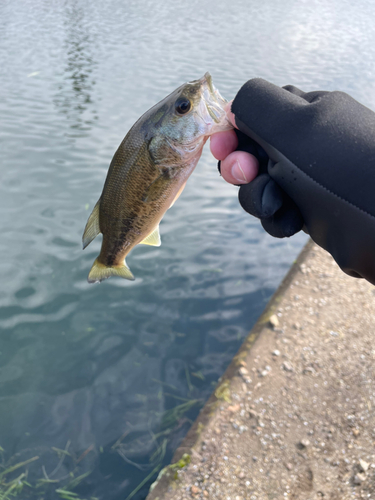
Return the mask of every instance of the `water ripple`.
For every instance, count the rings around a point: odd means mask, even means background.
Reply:
[[[368,106],[375,107],[374,78],[371,63],[375,48],[372,21],[375,8],[370,0],[354,2],[257,2],[218,0],[182,2],[139,0],[102,2],[81,0],[59,2],[3,0],[0,4],[0,59],[1,63],[0,188],[1,230],[0,251],[0,440],[7,461],[15,453],[17,461],[39,455],[38,464],[30,464],[28,480],[33,483],[41,477],[41,463],[50,474],[61,460],[52,448],[69,448],[70,456],[83,457],[77,464],[67,459],[55,475],[59,479],[78,468],[77,474],[94,471],[77,489],[78,496],[114,500],[126,498],[149,472],[154,454],[166,463],[241,343],[307,238],[303,234],[289,240],[275,240],[265,233],[258,222],[241,211],[237,199],[237,188],[224,183],[207,148],[178,203],[167,213],[161,225],[161,248],[136,248],[126,260],[137,278],[134,283],[114,279],[97,286],[88,286],[86,276],[100,248],[100,237],[82,253],[80,240],[88,215],[99,197],[112,155],[131,125],[148,108],[182,83],[210,71],[220,92],[230,100],[246,79],[259,75],[281,85],[291,83],[305,89],[344,89]],[[147,484],[133,499],[144,500]],[[57,500],[52,487],[45,498]]]

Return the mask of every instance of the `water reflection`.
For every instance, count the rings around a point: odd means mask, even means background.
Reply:
[[[75,3],[64,2],[64,25],[65,39],[63,43],[65,62],[65,67],[61,83],[58,84],[58,92],[54,99],[56,105],[68,118],[72,128],[83,129],[92,124],[93,120],[97,118],[93,97],[93,90],[95,83],[94,71],[97,65],[94,58],[96,46],[96,37],[87,19],[87,13],[86,8],[80,6]],[[65,85],[67,80],[70,85]]]

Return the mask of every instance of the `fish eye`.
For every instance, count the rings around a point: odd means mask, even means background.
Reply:
[[[182,115],[187,113],[191,108],[191,104],[190,100],[184,97],[179,97],[175,103],[175,109],[178,114]]]

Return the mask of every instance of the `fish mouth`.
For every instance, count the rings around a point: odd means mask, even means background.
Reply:
[[[213,121],[218,124],[223,121],[223,116],[225,116],[224,106],[228,101],[222,97],[218,90],[214,87],[210,73],[206,72],[204,76],[200,80],[203,90],[203,95],[206,107],[209,114]]]

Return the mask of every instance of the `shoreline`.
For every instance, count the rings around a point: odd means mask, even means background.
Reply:
[[[235,356],[173,457],[171,466],[165,467],[150,490],[147,500],[223,499],[227,500],[316,499],[344,500],[355,498],[375,499],[375,345],[373,331],[375,320],[375,288],[368,283],[345,275],[329,255],[309,240]]]

